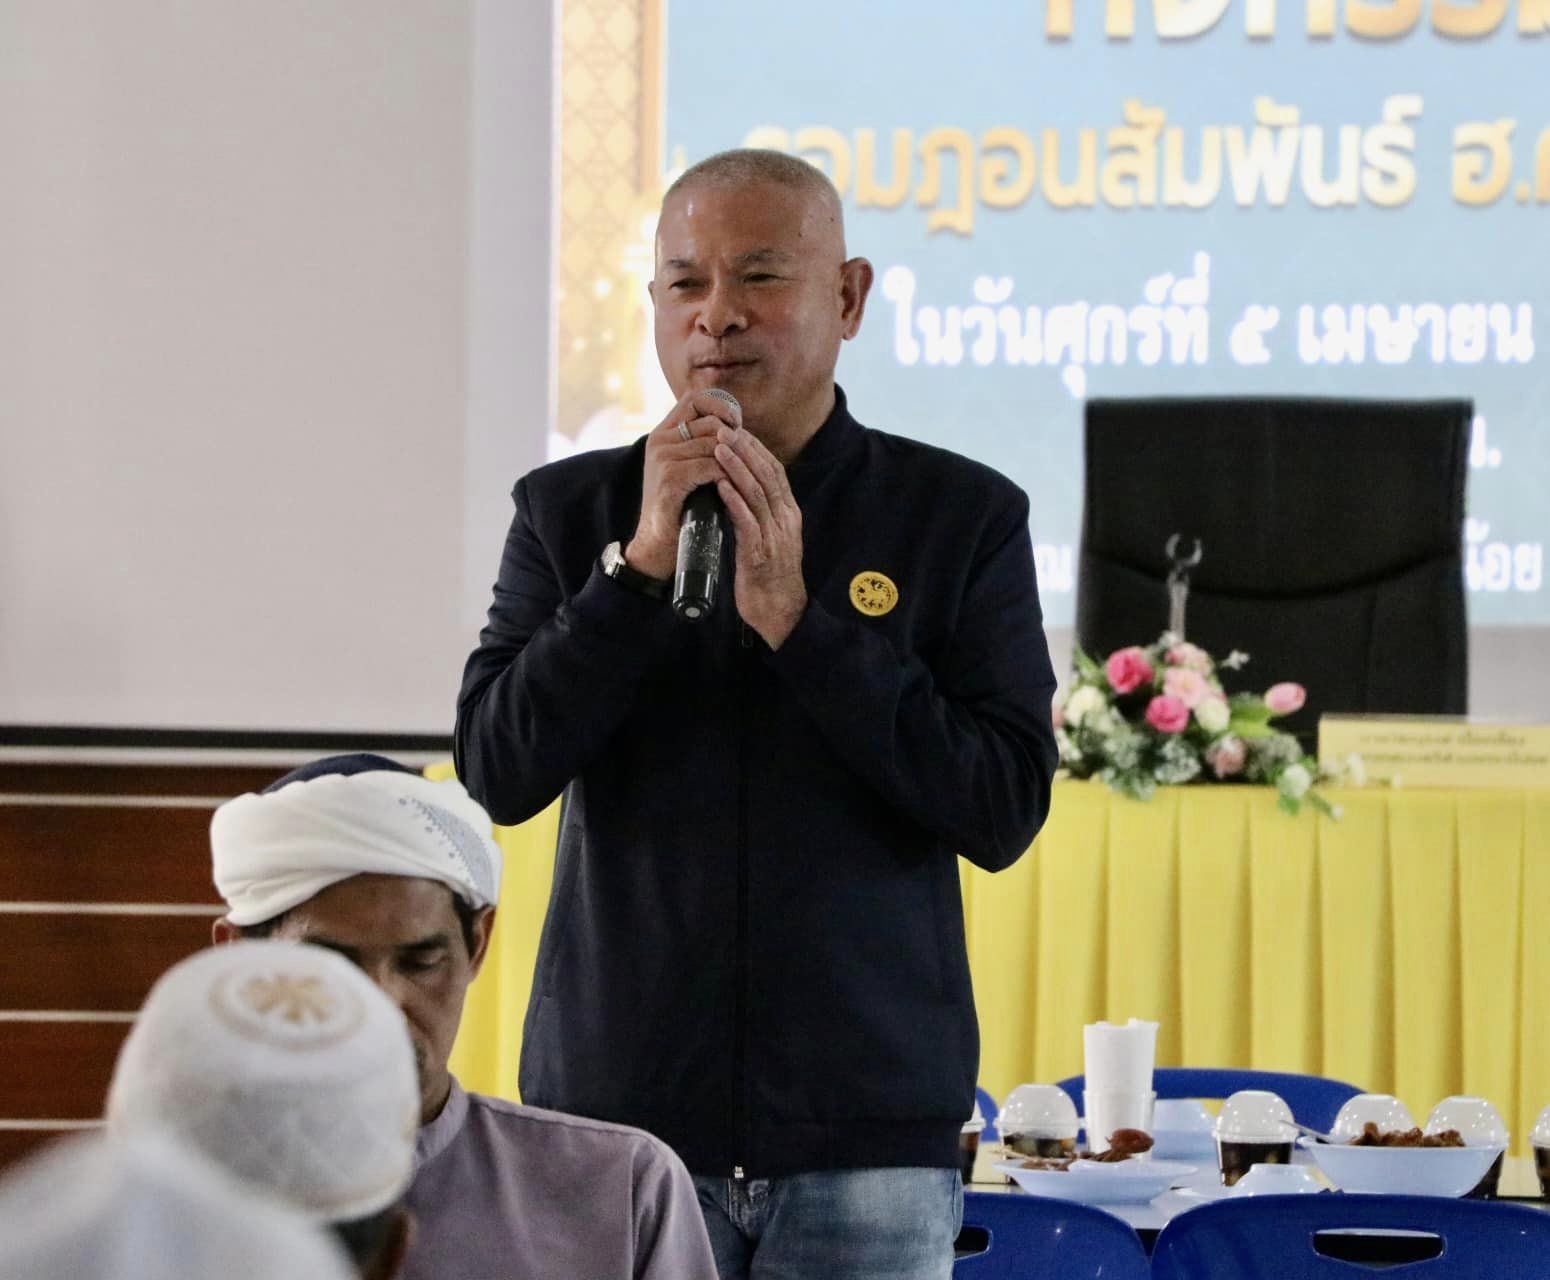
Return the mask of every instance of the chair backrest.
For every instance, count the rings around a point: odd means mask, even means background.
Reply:
[[[964,1238],[988,1234],[986,1251],[957,1259],[953,1271],[954,1280],[1032,1280],[1036,1277],[1058,1276],[1078,1280],[1145,1280],[1151,1274],[1147,1256],[1134,1230],[1114,1215],[1089,1206],[1015,1192],[966,1192],[964,1198]]]
[[[1421,1280],[1539,1276],[1550,1270],[1550,1214],[1522,1205],[1428,1197],[1324,1194],[1224,1200],[1186,1211],[1171,1220],[1157,1237],[1152,1258],[1153,1280],[1351,1280],[1369,1270],[1360,1264],[1319,1253],[1316,1243],[1319,1231],[1423,1231],[1441,1239],[1437,1256],[1406,1262],[1391,1273]]]
[[[980,1109],[981,1115],[985,1122],[985,1128],[981,1134],[981,1142],[999,1142],[999,1133],[997,1123],[1000,1110],[995,1099],[983,1086],[976,1086],[976,1099]]]
[[[1233,1068],[1160,1068],[1153,1070],[1153,1086],[1159,1098],[1171,1099],[1192,1098],[1218,1100],[1244,1089],[1266,1090],[1282,1096],[1299,1122],[1325,1132],[1329,1131],[1341,1106],[1363,1090],[1346,1082],[1317,1076]],[[1080,1115],[1085,1078],[1079,1075],[1056,1082],[1073,1099]]]
[[[1321,712],[1463,713],[1467,699],[1463,535],[1468,436],[1473,415],[1470,402],[1207,397],[1090,401],[1086,406],[1084,508],[1076,607],[1075,641],[1099,659],[1120,646],[1153,643],[1169,620],[1167,539],[1180,532],[1186,551],[1198,536],[1204,559],[1192,573],[1186,625],[1187,638],[1222,656],[1234,648],[1250,652],[1252,664],[1228,689],[1261,690],[1280,680],[1296,680],[1308,687],[1308,705],[1282,723],[1309,742]]]

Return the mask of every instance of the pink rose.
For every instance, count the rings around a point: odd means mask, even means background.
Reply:
[[[1110,655],[1105,666],[1105,673],[1110,685],[1118,695],[1128,694],[1144,684],[1150,683],[1153,678],[1153,670],[1142,649],[1136,645],[1117,651]]]
[[[1209,672],[1212,668],[1212,660],[1207,652],[1194,644],[1186,642],[1180,642],[1169,649],[1166,655],[1166,660],[1169,665],[1188,668],[1203,673]]]
[[[1211,691],[1204,676],[1197,670],[1186,667],[1171,667],[1164,673],[1163,694],[1179,699],[1188,708],[1192,710],[1200,704]]]
[[[1306,700],[1306,691],[1301,685],[1291,682],[1283,682],[1272,686],[1264,695],[1265,704],[1274,715],[1287,715],[1295,712],[1302,708]]]
[[[1211,747],[1207,753],[1207,762],[1219,779],[1237,775],[1242,772],[1245,764],[1246,750],[1244,742],[1236,737],[1225,737]]]
[[[1160,733],[1169,734],[1179,733],[1187,726],[1189,719],[1189,708],[1177,697],[1166,695],[1153,697],[1146,709],[1145,718],[1148,724]]]

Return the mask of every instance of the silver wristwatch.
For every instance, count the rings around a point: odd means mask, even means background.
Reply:
[[[656,599],[667,599],[671,582],[648,576],[631,567],[625,559],[621,542],[616,540],[606,545],[601,555],[600,562],[603,573],[622,585]]]

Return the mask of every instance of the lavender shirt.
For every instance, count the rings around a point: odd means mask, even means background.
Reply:
[[[401,1280],[626,1280],[716,1280],[717,1274],[694,1186],[682,1162],[664,1143],[641,1130],[543,1110],[466,1092],[455,1082],[441,1114],[418,1132],[415,1178],[405,1201],[417,1218],[417,1231]]]

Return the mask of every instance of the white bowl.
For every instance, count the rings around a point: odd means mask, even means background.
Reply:
[[[1404,1104],[1391,1095],[1373,1094],[1359,1094],[1347,1101],[1338,1112],[1330,1134],[1339,1142],[1347,1142],[1361,1135],[1366,1123],[1373,1122],[1380,1133],[1407,1131],[1416,1127],[1411,1114]]]
[[[1212,1117],[1198,1101],[1179,1099],[1160,1099],[1155,1102],[1151,1135],[1154,1141],[1152,1152],[1154,1157],[1188,1160],[1216,1159]]]
[[[1212,1129],[1212,1118],[1206,1109],[1197,1099],[1158,1099],[1154,1104],[1153,1122],[1156,1128],[1179,1132],[1191,1131],[1204,1133],[1209,1136]]]
[[[1003,1139],[1023,1134],[1049,1138],[1076,1139],[1079,1124],[1075,1106],[1070,1097],[1057,1086],[1049,1084],[1023,1084],[1015,1087],[1008,1095],[998,1116],[997,1127]]]
[[[1451,1129],[1457,1131],[1468,1146],[1507,1146],[1510,1135],[1504,1121],[1493,1105],[1483,1098],[1464,1096],[1452,1096],[1441,1101],[1433,1108],[1425,1127],[1426,1134],[1436,1134]]]
[[[1308,1147],[1322,1173],[1334,1186],[1348,1192],[1460,1197],[1474,1188],[1504,1148],[1500,1146],[1471,1146],[1450,1148],[1382,1147],[1308,1143]]]
[[[1275,1164],[1254,1164],[1230,1191],[1237,1196],[1314,1194],[1325,1190],[1318,1180],[1303,1166]]]
[[[1036,1195],[1091,1204],[1145,1204],[1198,1171],[1195,1167],[1171,1162],[1135,1159],[1113,1163],[1078,1160],[1067,1171],[1025,1169],[1015,1160],[997,1161],[993,1167],[1014,1180],[1026,1192]]]

